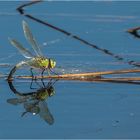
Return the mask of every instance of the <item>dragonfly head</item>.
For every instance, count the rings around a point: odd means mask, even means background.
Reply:
[[[45,58],[41,59],[41,63],[39,64],[41,68],[42,67],[47,69],[48,68],[54,68],[56,65],[56,61],[54,59],[50,59],[49,57],[49,59],[47,58],[43,59]],[[40,60],[40,59],[39,58],[39,60]]]
[[[50,68],[54,68],[56,65],[56,61],[53,59],[49,59],[49,66]]]
[[[41,88],[36,97],[36,99],[41,100],[46,100],[47,98],[52,96],[55,95],[55,91],[53,87],[54,86],[49,86],[51,87]]]

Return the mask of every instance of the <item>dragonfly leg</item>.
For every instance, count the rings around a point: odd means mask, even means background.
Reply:
[[[48,76],[52,75],[50,73],[50,68],[47,68]]]
[[[47,87],[50,87],[52,84],[52,80],[54,79],[50,79],[47,85]]]
[[[37,80],[36,75],[35,77],[33,73],[33,68],[30,69],[32,78],[30,86],[30,89],[37,89],[32,87],[33,83],[34,80],[36,84],[40,87],[42,86],[37,82]]]
[[[27,111],[26,111],[22,113],[21,116],[22,117],[29,112]]]
[[[43,69],[41,75],[43,79],[43,75],[45,71],[45,69]]]
[[[54,85],[58,80],[59,79],[50,79],[50,80],[47,85],[47,88],[53,87]]]
[[[51,72],[58,76],[59,76],[59,74],[55,72],[53,71],[55,70],[49,69],[50,71]]]
[[[33,88],[32,87],[32,86],[34,78],[33,71],[32,72],[33,68],[30,68],[30,70],[32,78],[30,86],[30,89],[35,89]]]
[[[43,75],[45,70],[44,68],[41,74],[41,78],[42,76],[41,81],[42,83],[45,88],[45,82],[44,84]]]

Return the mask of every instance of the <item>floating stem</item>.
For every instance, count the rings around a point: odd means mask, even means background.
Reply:
[[[106,71],[96,72],[86,73],[70,74],[55,75],[47,76],[43,76],[43,79],[51,79],[66,80],[73,80],[88,81],[102,81],[100,82],[107,81],[113,81],[111,80],[120,81],[140,81],[140,77],[133,77],[119,78],[121,77],[117,78],[105,78],[103,77],[104,75],[117,74],[135,73],[136,73],[140,72],[140,69],[130,69],[126,70],[122,70]],[[14,78],[21,79],[32,79],[32,76],[17,76]],[[42,79],[42,76],[36,76],[36,79]]]

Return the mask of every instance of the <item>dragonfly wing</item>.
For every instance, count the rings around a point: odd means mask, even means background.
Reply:
[[[42,54],[40,48],[37,43],[35,39],[32,34],[28,25],[24,20],[23,23],[23,29],[25,37],[31,45],[37,56],[42,56]]]
[[[44,101],[40,101],[39,104],[40,110],[39,114],[41,118],[45,120],[49,125],[50,123],[50,125],[54,123],[54,119],[47,106],[47,103]]]
[[[11,98],[13,99],[8,99],[7,102],[11,104],[16,105],[20,104],[26,101],[23,97],[23,99],[15,98]]]
[[[30,52],[26,49],[17,41],[13,39],[11,39],[9,38],[10,43],[19,50],[20,53],[26,58],[32,58],[34,56],[30,53],[32,52]]]

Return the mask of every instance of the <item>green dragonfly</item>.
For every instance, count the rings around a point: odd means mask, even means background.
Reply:
[[[19,50],[19,51],[24,57],[28,59],[29,60],[22,61],[15,66],[11,71],[8,77],[8,79],[11,79],[12,76],[15,71],[24,65],[30,66],[32,68],[30,69],[38,68],[36,69],[41,69],[42,71],[42,76],[43,78],[43,74],[46,69],[48,71],[48,75],[50,75],[50,73],[55,66],[56,66],[56,62],[55,60],[50,58],[44,57],[41,51],[39,46],[36,41],[28,25],[24,20],[22,23],[23,27],[24,35],[26,39],[31,45],[35,53],[35,55],[34,55],[27,49],[22,46],[17,40],[13,39],[11,39],[9,38],[10,43]]]

